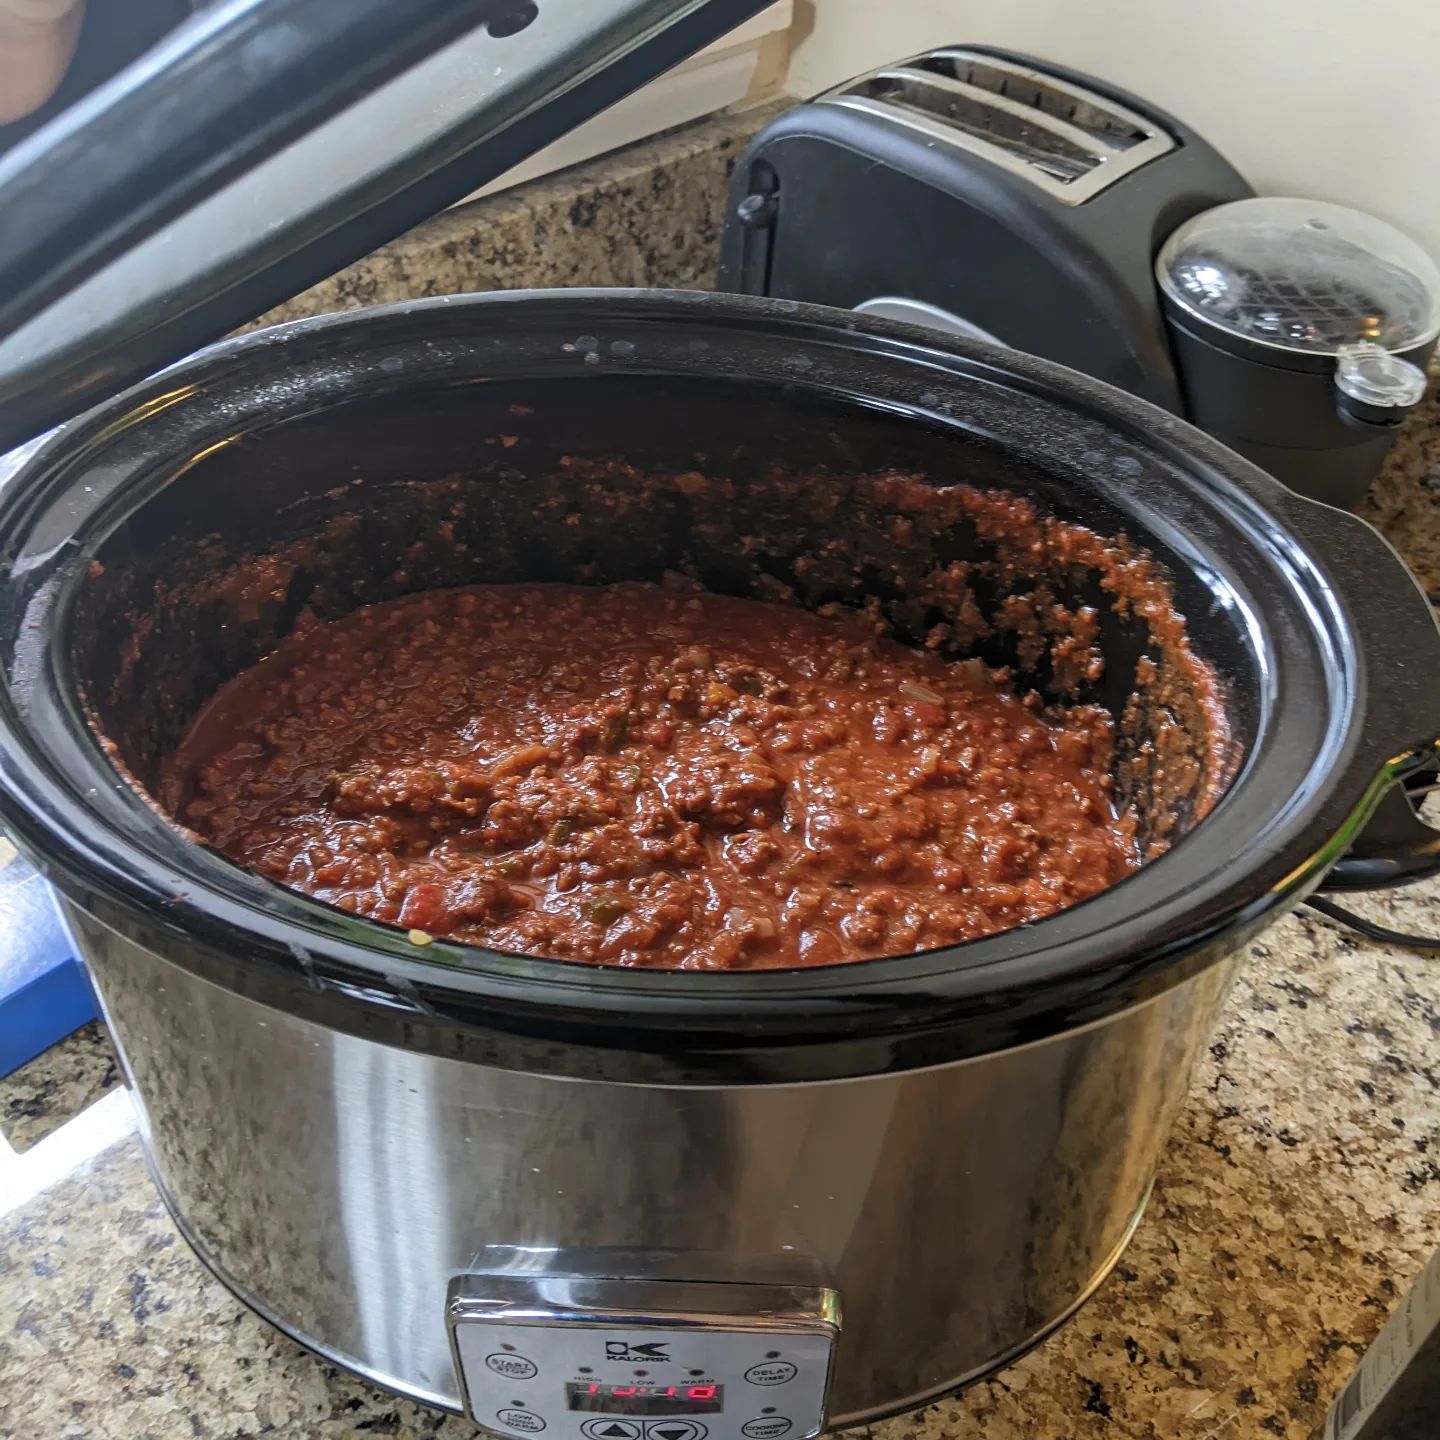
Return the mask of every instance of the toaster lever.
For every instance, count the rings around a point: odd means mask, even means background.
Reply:
[[[735,217],[741,229],[741,251],[739,269],[740,288],[744,293],[769,294],[775,223],[778,217],[780,200],[778,172],[768,162],[760,160],[751,167],[749,192],[740,199],[735,208]]]

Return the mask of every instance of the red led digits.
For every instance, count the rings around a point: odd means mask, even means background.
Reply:
[[[723,1410],[723,1386],[717,1383],[680,1385],[638,1384],[613,1385],[595,1381],[577,1381],[565,1385],[568,1409],[596,1414],[676,1417],[691,1414],[717,1414]]]

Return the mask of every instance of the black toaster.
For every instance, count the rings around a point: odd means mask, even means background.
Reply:
[[[1100,81],[1024,56],[978,45],[939,49],[858,77],[780,115],[756,137],[735,172],[719,277],[720,289],[826,303],[993,339],[1074,367],[1182,414],[1185,408],[1152,270],[1164,239],[1194,214],[1254,194],[1237,170],[1196,133],[1173,117]]]

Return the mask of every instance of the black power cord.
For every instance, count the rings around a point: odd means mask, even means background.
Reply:
[[[1304,902],[1307,907],[1337,924],[1347,927],[1376,942],[1431,952],[1440,952],[1440,937],[1409,934],[1376,923],[1328,898],[1315,896]],[[1434,766],[1428,766],[1407,777],[1403,783],[1407,796],[1417,809],[1427,795],[1440,791],[1440,773]],[[1440,605],[1440,598],[1433,594],[1429,597],[1434,604]]]
[[[1305,902],[1306,906],[1336,923],[1346,926],[1374,941],[1420,950],[1440,952],[1440,937],[1429,937],[1409,934],[1382,926],[1326,898],[1312,897]]]

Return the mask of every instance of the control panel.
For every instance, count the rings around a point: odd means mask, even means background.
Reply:
[[[544,1434],[547,1440],[805,1440],[822,1432],[834,1344],[839,1326],[838,1297],[827,1288],[528,1274],[471,1275],[452,1280],[446,1312],[466,1412],[481,1428],[508,1437]]]

